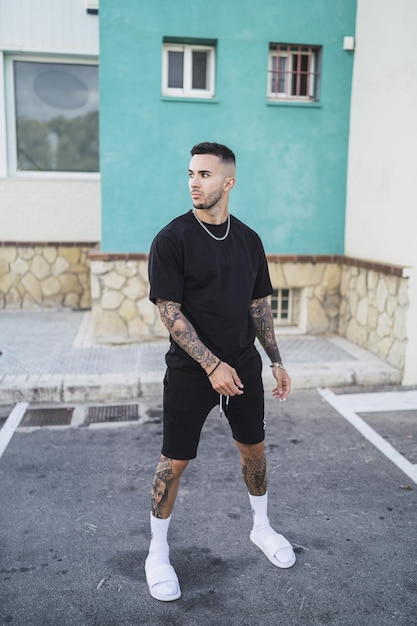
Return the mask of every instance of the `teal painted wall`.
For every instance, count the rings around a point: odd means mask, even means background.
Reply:
[[[100,3],[100,131],[102,186],[102,250],[108,252],[146,252],[155,233],[171,219],[191,208],[187,176],[190,148],[199,141],[216,141],[227,144],[235,151],[237,159],[237,183],[231,195],[230,211],[260,233],[268,253],[285,254],[343,254],[348,134],[353,53],[343,51],[343,36],[355,34],[356,0],[265,0],[255,5],[249,0],[178,1],[164,0],[107,0]],[[164,36],[216,39],[216,102],[164,100],[161,95],[162,40]],[[323,46],[320,105],[269,105],[266,98],[268,43],[277,42]]]

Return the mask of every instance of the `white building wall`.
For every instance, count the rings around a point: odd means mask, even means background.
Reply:
[[[404,384],[417,384],[417,264],[417,152],[416,148],[417,128],[416,104],[417,100],[417,57],[416,53],[417,3],[413,0],[358,0],[355,56],[353,80],[348,173],[348,182],[345,251],[347,255],[386,263],[410,266],[410,306],[407,331],[408,343]]]
[[[87,0],[0,0],[0,237],[0,241],[100,241],[100,180],[97,174],[77,176],[41,173],[39,180],[34,180],[33,174],[26,175],[20,171],[17,177],[10,174],[7,152],[6,86],[3,68],[8,54],[21,53],[32,55],[63,55],[98,59],[99,47],[98,16],[86,14]]]
[[[100,238],[100,190],[97,181],[57,180],[53,181],[43,180],[23,180],[10,178],[0,181],[0,241],[35,242],[98,242]]]
[[[86,8],[87,4],[85,0],[0,0],[0,46],[3,50],[14,51],[98,55],[98,15],[87,15]]]

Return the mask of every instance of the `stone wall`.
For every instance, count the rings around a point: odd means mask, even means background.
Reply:
[[[148,299],[149,288],[147,269],[147,259],[145,255],[108,255],[97,252],[91,252],[91,282],[93,330],[95,339],[100,342],[121,343],[158,339],[167,336],[167,332],[160,320],[156,308]],[[300,326],[305,333],[316,334],[337,333],[338,315],[340,299],[339,288],[341,276],[341,265],[336,262],[288,262],[284,263],[275,257],[269,257],[269,266],[273,288],[300,288],[302,292],[301,315]]]
[[[299,331],[311,334],[338,334],[378,355],[400,369],[404,366],[406,339],[406,320],[408,304],[408,280],[404,278],[402,269],[340,256],[279,256],[269,255],[268,260],[273,288],[298,288],[302,292]],[[113,255],[92,251],[91,256],[92,313],[94,337],[96,341],[108,343],[121,343],[152,340],[167,337],[167,332],[159,318],[156,307],[148,300],[147,255]]]
[[[376,269],[351,265],[344,265],[340,285],[340,306],[337,332],[354,343],[371,351],[403,371],[405,362],[407,313],[409,304],[408,293],[408,279],[403,277],[401,271],[389,273],[381,268]]]
[[[156,307],[149,301],[148,264],[145,255],[129,255],[129,259],[123,259],[114,254],[114,260],[99,260],[100,254],[93,253],[91,261],[91,280],[92,316],[94,339],[99,342],[108,343],[128,343],[159,338],[168,336],[166,330],[159,318]]]
[[[300,327],[302,331],[311,334],[327,334],[337,332],[340,300],[339,288],[342,270],[340,264],[331,258],[327,261],[286,261],[271,255],[268,259],[271,281],[274,288],[300,288],[302,293]]]
[[[149,301],[148,262],[146,254],[106,254],[92,248],[93,244],[7,244],[0,245],[0,309],[38,309],[51,307],[92,308],[93,333],[95,341],[103,343],[129,343],[166,338],[168,333],[160,320],[155,306]],[[407,339],[406,335],[408,304],[408,279],[403,276],[403,268],[378,264],[340,256],[280,256],[269,255],[268,260],[273,288],[300,289],[301,296],[299,332],[311,334],[338,334],[378,355],[400,369],[404,368]]]
[[[91,304],[90,289],[90,263],[88,255],[93,244],[37,243],[2,243],[0,247],[0,309],[14,310],[19,309],[36,309],[61,307],[77,309],[90,308]]]

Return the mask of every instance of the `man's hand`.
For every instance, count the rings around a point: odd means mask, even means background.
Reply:
[[[274,377],[277,382],[277,386],[273,389],[272,394],[273,396],[281,401],[285,401],[287,398],[291,390],[291,380],[288,374],[285,369],[278,367],[272,367],[272,372]]]
[[[220,364],[214,369],[212,374],[208,376],[214,390],[220,394],[227,396],[243,395],[243,385],[235,369],[224,362],[220,362]]]

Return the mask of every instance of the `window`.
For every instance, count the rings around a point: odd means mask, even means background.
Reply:
[[[271,295],[271,307],[274,319],[278,325],[290,325],[297,326],[300,321],[300,289],[292,289],[286,288],[284,289],[274,289]]]
[[[9,99],[8,117],[10,166],[12,173],[23,172],[99,172],[98,129],[99,100],[98,87],[98,65],[89,63],[42,60],[15,57],[8,62],[8,84],[12,95]]]
[[[214,96],[214,48],[213,46],[166,43],[163,47],[162,82],[162,95],[177,97],[206,98],[210,98]]]
[[[270,44],[268,74],[268,99],[280,99],[310,101],[317,101],[319,97],[320,57],[320,48],[312,46],[280,44]]]

